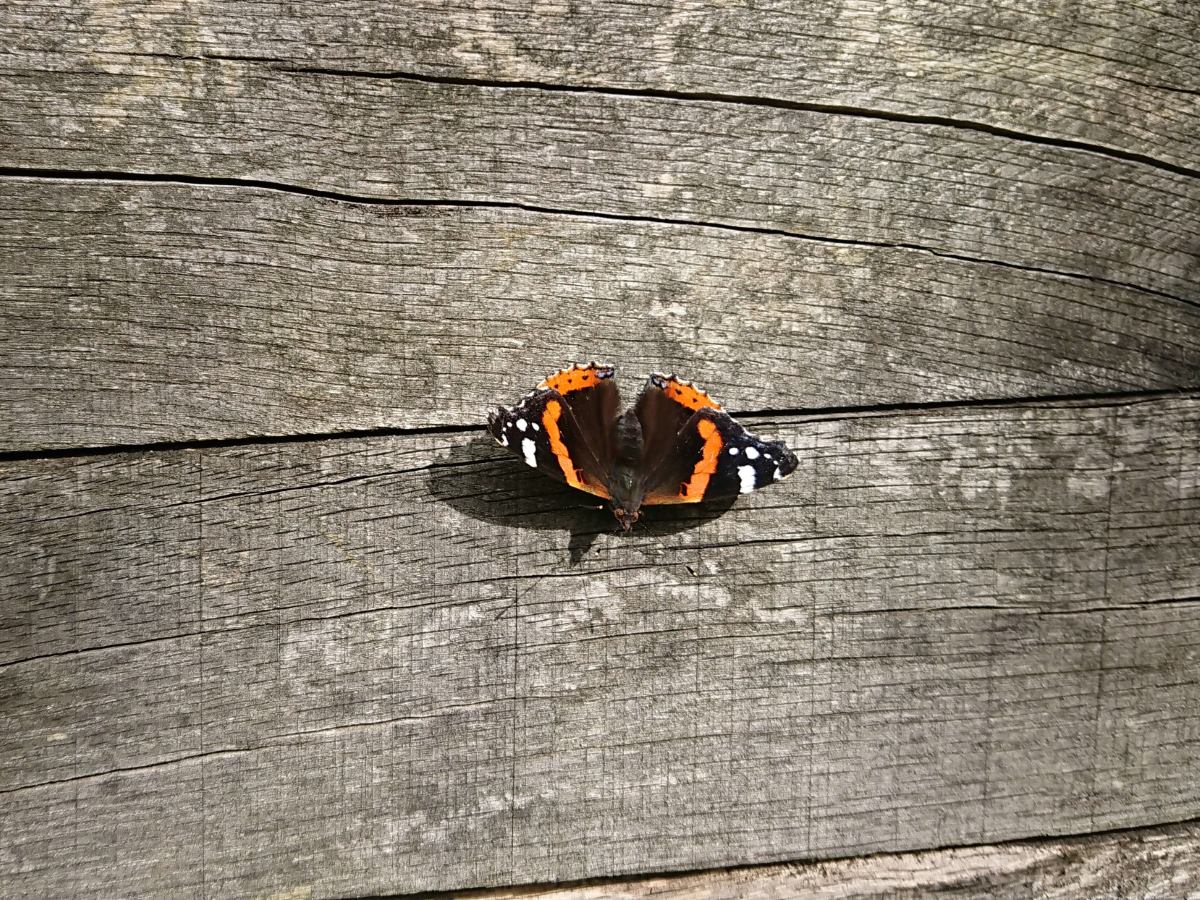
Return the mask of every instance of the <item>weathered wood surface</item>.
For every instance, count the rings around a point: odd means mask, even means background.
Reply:
[[[712,510],[668,510],[629,538],[612,535],[604,513],[572,508],[566,494],[475,436],[419,435],[8,461],[2,474],[0,732],[0,868],[14,892],[240,894],[311,890],[325,896],[540,881],[994,841],[1182,820],[1200,815],[1198,632],[1200,628],[1200,394],[1173,397],[778,419],[758,426],[797,447],[802,464],[795,477],[714,517]]]
[[[1098,151],[1132,153],[1195,170],[1200,132],[1200,13],[1195,3],[1166,0],[1136,4],[1107,0],[1074,3],[1007,0],[988,4],[819,0],[800,6],[781,0],[742,5],[682,0],[632,3],[606,0],[580,5],[513,0],[482,0],[467,7],[428,1],[392,4],[218,0],[182,7],[172,0],[121,0],[81,4],[32,0],[0,9],[0,29],[8,59],[18,71],[77,70],[118,65],[125,56],[251,61],[321,69],[607,89],[729,95],[750,102],[781,100],[872,115],[939,117],[958,127],[1006,128],[1033,137],[1092,143]]]
[[[1200,824],[1191,823],[1058,840],[1027,841],[814,863],[771,865],[572,885],[477,890],[454,895],[473,900],[513,900],[536,897],[551,900],[639,900],[645,898],[704,900],[790,900],[797,897],[830,899],[839,898],[880,897],[899,898],[950,897],[1063,900],[1085,897],[1095,900],[1127,900],[1134,897],[1167,899],[1200,896]]]
[[[14,166],[82,172],[144,172],[175,176],[271,181],[282,186],[393,200],[516,204],[612,216],[661,218],[776,230],[823,239],[904,246],[1106,279],[1200,302],[1200,177],[1101,154],[940,125],[722,102],[442,84],[286,70],[258,63],[107,56],[88,68],[7,79],[3,155]]]
[[[386,208],[276,192],[208,186],[9,179],[0,211],[0,282],[9,294],[0,310],[0,404],[9,412],[0,447],[13,450],[479,422],[487,405],[510,402],[559,365],[603,353],[623,362],[630,380],[664,368],[698,380],[733,409],[788,409],[1179,388],[1195,385],[1200,367],[1200,309],[1120,286],[935,256],[907,248],[850,246],[707,228],[555,217],[522,210]]]
[[[256,4],[194,8],[116,2],[78,12],[55,4],[10,4],[0,14],[7,55],[0,71],[0,165],[5,166],[0,347],[7,359],[0,397],[13,416],[0,445],[10,450],[473,423],[480,410],[568,360],[608,355],[643,369],[678,367],[739,408],[778,409],[1184,387],[1194,384],[1200,275],[1200,178],[1154,153],[1195,137],[1194,70],[1188,9],[1038,11],[1038,40],[1030,41],[1026,12],[862,10],[862,20],[819,10],[789,27],[773,6],[746,17],[679,3],[654,31],[652,7],[567,17],[518,5],[450,14],[443,8],[327,12],[323,6]],[[659,47],[621,81],[610,70],[646,38]],[[818,82],[828,86],[815,102],[782,108],[770,99],[798,99]],[[679,96],[654,94],[652,81],[669,68]],[[122,172],[160,181],[209,180],[209,184],[129,184]],[[881,115],[924,103],[924,115],[903,121]],[[1152,110],[1174,124],[1140,132]],[[1039,54],[1066,54],[1053,69],[1038,69]],[[893,97],[878,109],[858,108],[881,92]],[[1092,90],[1069,90],[1071,68]],[[876,26],[895,42],[862,40]],[[574,91],[581,84],[642,92]],[[754,59],[743,51],[748,34],[758,34]],[[535,87],[528,53],[539,47]],[[330,191],[343,202],[296,193]],[[434,81],[388,76],[408,71]]]
[[[486,0],[471,5],[36,1],[0,5],[0,503],[0,882],[10,894],[350,895],[536,882],[967,844],[1163,823],[1200,817],[1200,438],[1200,5],[1175,1],[944,5],[876,0],[735,6],[694,2],[576,5]],[[464,430],[563,361],[608,355],[628,378],[675,367],[737,409],[777,411],[757,426],[798,448],[798,476],[729,509],[662,510],[630,538],[611,535],[609,520]],[[910,888],[1166,893],[1192,885],[1152,871],[1129,835],[1014,861],[1004,848],[838,865]],[[1118,881],[1059,878],[1057,853],[1078,853]],[[1074,394],[1076,399],[896,410],[901,405]],[[1164,849],[1169,862],[1195,845],[1194,822]],[[45,450],[116,445],[123,451],[61,456]]]

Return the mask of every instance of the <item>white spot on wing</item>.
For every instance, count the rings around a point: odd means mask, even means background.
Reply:
[[[508,447],[508,439],[506,434],[502,432],[498,442],[501,446]]]
[[[527,438],[522,441],[522,451],[525,463],[532,467],[536,467],[536,447],[535,442],[531,439]]]
[[[534,431],[539,431],[540,429],[540,425],[536,422],[532,422],[531,424]]]
[[[740,452],[738,447],[730,447],[728,451],[730,455],[736,455]]]
[[[748,446],[745,451],[746,457],[751,460],[756,459],[760,456],[759,452],[756,448],[752,446]]]
[[[518,429],[523,432],[527,429],[528,425],[527,421],[523,418],[518,418],[515,424]]]
[[[756,476],[754,467],[751,465],[744,465],[737,468],[740,481],[740,493],[748,493],[754,490],[756,485]]]
[[[777,465],[774,471],[773,481],[781,480],[782,477],[780,468]]]

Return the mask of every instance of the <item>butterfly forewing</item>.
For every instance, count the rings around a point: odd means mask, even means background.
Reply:
[[[723,411],[709,406],[693,413],[677,433],[669,449],[655,468],[647,474],[645,505],[688,503],[746,493],[781,479],[795,470],[798,461],[783,443],[761,441]]]
[[[608,499],[607,464],[602,460],[610,453],[611,439],[600,425],[604,410],[619,403],[610,367],[590,366],[563,370],[545,381],[513,408],[500,407],[489,415],[489,431],[497,442],[519,456],[524,462],[573,487]],[[585,425],[580,423],[575,410],[584,416]]]

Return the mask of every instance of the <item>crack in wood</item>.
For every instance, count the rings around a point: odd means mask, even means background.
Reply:
[[[1200,177],[1200,169],[1163,161],[1149,155],[1089,142],[1037,134],[955,117],[905,113],[851,105],[798,101],[766,96],[711,92],[560,84],[525,80],[501,80],[429,75],[396,71],[375,72],[362,70],[296,66],[273,66],[279,72],[358,78],[417,81],[424,83],[504,89],[534,90],[557,93],[575,93],[773,108],[902,123],[928,125],[971,131],[1021,142],[1091,153],[1128,162],[1133,162],[1187,177]]]
[[[980,868],[979,862],[957,870],[946,864],[943,880],[916,881],[922,873],[918,863],[946,855],[970,852],[997,853],[1026,851],[1013,882],[1004,881],[1003,897],[1022,897],[1057,886],[1052,896],[1072,896],[1105,888],[1103,896],[1120,896],[1126,883],[1113,877],[1128,879],[1134,868],[1132,859],[1141,847],[1147,858],[1141,863],[1148,871],[1163,866],[1170,847],[1158,847],[1155,842],[1176,836],[1176,862],[1185,857],[1196,842],[1176,833],[1200,827],[1200,817],[1163,819],[1138,826],[1059,833],[1047,831],[1008,840],[949,842],[926,848],[901,851],[883,851],[828,857],[799,857],[721,867],[675,868],[575,880],[386,894],[389,900],[512,900],[547,896],[567,900],[600,900],[605,897],[646,898],[729,897],[751,895],[769,900],[803,894],[836,897],[950,894],[956,896],[989,896],[1002,885],[995,872]],[[1108,862],[1087,859],[1092,850],[1102,856],[1107,844],[1124,839],[1133,845],[1127,849],[1111,849]],[[1179,872],[1172,886],[1188,881],[1187,872]],[[816,870],[814,882],[801,880],[809,868]],[[876,868],[838,871],[847,865],[871,866]],[[1164,888],[1172,874],[1168,869],[1158,881]],[[1051,854],[1049,860],[1038,859],[1038,850]],[[893,876],[885,865],[890,863],[897,866]],[[358,900],[367,900],[378,895],[359,895]]]
[[[813,422],[849,417],[968,408],[998,409],[1027,406],[1038,407],[1083,404],[1091,406],[1126,406],[1171,397],[1183,397],[1200,391],[1198,384],[1185,387],[1157,390],[1038,395],[1008,398],[998,397],[940,401],[816,407],[770,408],[755,410],[730,410],[730,414],[737,418],[764,420],[787,416],[802,416]],[[118,444],[0,452],[0,463],[113,455],[128,453],[163,452],[359,439],[482,432],[484,425],[467,425],[437,425],[406,428],[373,428],[275,435],[251,435],[239,437]],[[436,461],[423,468],[447,468],[478,465],[478,461]]]
[[[393,198],[358,194],[264,179],[108,170],[90,170],[11,166],[0,166],[0,178],[34,178],[50,180],[147,183],[259,189],[354,204],[401,208],[405,207],[514,210],[540,215],[709,229],[737,233],[763,235],[840,246],[910,251],[977,265],[995,266],[1071,280],[1132,290],[1195,308],[1200,306],[1200,302],[1149,286],[1100,276],[953,252],[923,244],[834,237],[765,226],[757,226],[682,217],[621,213],[550,206],[513,201],[440,198]]]
[[[114,767],[110,769],[57,779],[52,779],[0,789],[0,795],[19,793],[24,791],[145,771],[217,757],[239,756],[263,751],[286,744],[290,739],[331,734],[389,725],[433,719],[464,709],[474,709],[524,698],[501,696],[478,702],[448,705],[426,714],[410,714],[374,720],[354,721],[317,729],[302,729],[274,735],[272,740],[261,745],[242,747],[229,747],[203,751],[138,765]]]
[[[538,91],[552,93],[581,94],[781,109],[881,121],[928,125],[975,132],[1026,143],[1090,153],[1127,162],[1133,162],[1187,177],[1200,178],[1200,169],[1165,161],[1148,154],[1131,151],[1092,142],[1049,136],[958,117],[900,112],[862,106],[793,100],[765,95],[575,84],[529,80],[494,79],[462,76],[432,75],[400,70],[371,70],[321,66],[299,66],[277,58],[231,54],[207,54],[193,55],[141,52],[116,54],[102,54],[198,62],[225,61],[267,65],[271,70],[279,73],[373,80],[401,80],[433,85],[476,87],[485,89]],[[1184,93],[1195,93],[1188,89],[1157,85],[1144,86]]]

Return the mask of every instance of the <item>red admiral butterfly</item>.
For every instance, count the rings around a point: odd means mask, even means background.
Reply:
[[[633,407],[621,414],[613,367],[594,363],[567,367],[544,380],[513,408],[500,407],[488,415],[489,431],[498,443],[522,457],[525,462],[572,487],[609,500],[619,524],[628,532],[639,518],[642,505],[693,503],[747,492],[784,478],[796,469],[797,459],[782,442],[764,442],[749,433],[703,391],[672,375],[652,374]]]

